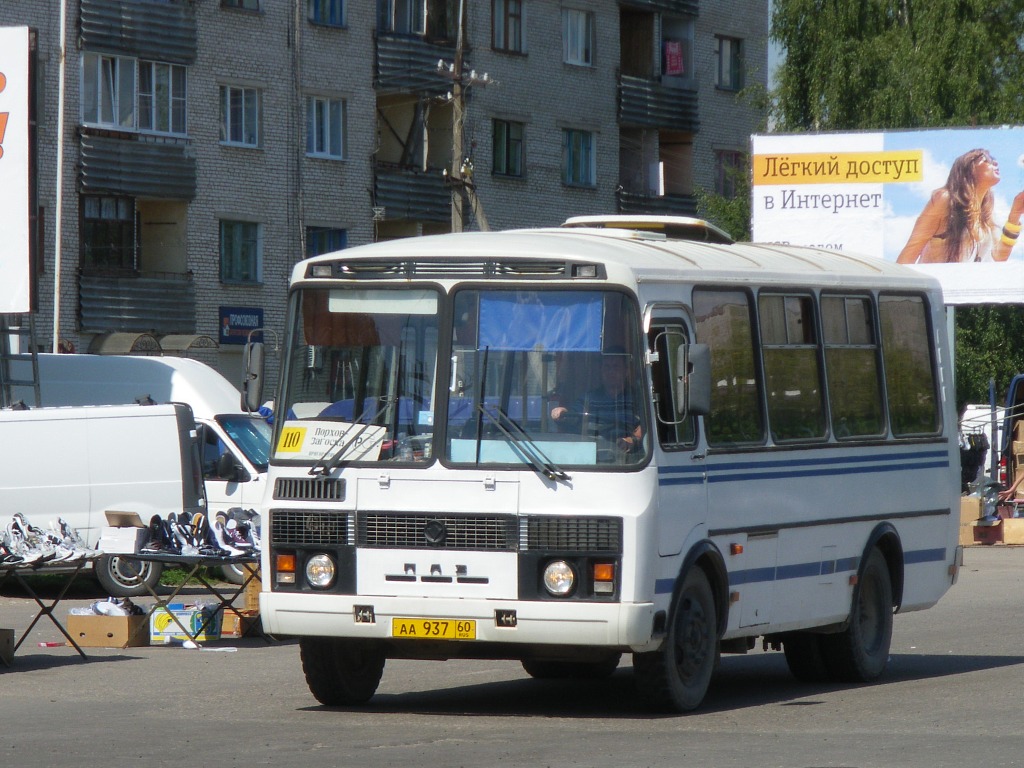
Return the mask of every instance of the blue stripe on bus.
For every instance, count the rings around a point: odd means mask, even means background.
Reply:
[[[848,557],[839,559],[770,567],[765,567],[734,571],[729,573],[729,582],[730,586],[771,582],[799,578],[806,578],[839,573],[853,572],[857,570],[860,557]],[[941,548],[905,552],[903,562],[907,565],[942,561],[946,560],[946,550]],[[655,594],[664,594],[671,593],[675,585],[675,579],[657,579],[655,585]]]
[[[853,457],[837,457],[805,459],[752,461],[729,463],[711,463],[704,465],[681,467],[658,467],[659,485],[664,486],[690,485],[703,483],[706,471],[708,483],[730,482],[736,480],[735,473],[743,472],[742,479],[771,479],[877,473],[903,471],[910,469],[947,469],[950,465],[948,454],[944,451],[929,451],[910,454],[877,455]]]

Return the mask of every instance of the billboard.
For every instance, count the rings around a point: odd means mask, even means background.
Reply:
[[[30,296],[29,139],[29,29],[25,27],[0,27],[0,234],[0,313],[26,313],[31,310]]]
[[[889,261],[905,263],[940,280],[947,304],[998,303],[1024,303],[1024,238],[1020,237],[1024,207],[1024,127],[814,134],[760,135],[752,136],[752,220],[753,240],[815,246],[869,255]]]

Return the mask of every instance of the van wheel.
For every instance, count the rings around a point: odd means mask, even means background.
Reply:
[[[718,660],[717,610],[709,581],[703,570],[696,566],[691,568],[674,603],[667,637],[657,651],[633,654],[635,681],[640,695],[651,706],[662,711],[686,712],[697,708],[704,699]]]
[[[95,564],[95,577],[103,588],[112,597],[132,597],[150,595],[149,589],[155,590],[163,570],[163,563],[135,560],[118,556],[103,555]]]
[[[370,644],[340,638],[304,637],[299,641],[301,663],[308,687],[317,701],[326,706],[349,706],[365,703],[373,696],[379,684],[385,664],[385,657],[382,651]]]
[[[244,583],[249,574],[244,566],[236,564],[230,564],[220,567],[222,578],[226,581],[233,584],[240,585]]]
[[[885,558],[878,549],[873,549],[862,569],[853,593],[850,620],[844,632],[821,636],[820,641],[825,664],[832,678],[841,682],[869,682],[878,678],[887,666],[893,625],[893,602],[891,578]]]
[[[587,662],[535,659],[525,659],[521,662],[524,669],[530,676],[536,679],[591,679],[595,680],[607,678],[613,674],[619,665],[621,654],[615,653],[600,661]]]

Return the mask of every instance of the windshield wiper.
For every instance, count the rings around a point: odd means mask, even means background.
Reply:
[[[385,398],[381,406],[363,423],[369,412],[369,407],[361,414],[354,424],[344,431],[315,463],[310,469],[308,474],[313,475],[319,474],[323,476],[328,474],[341,463],[342,458],[347,451],[384,411],[393,403],[397,401],[396,397]],[[334,451],[347,437],[345,444],[335,452],[329,462],[325,462],[326,457]]]
[[[494,406],[497,417],[489,412],[482,403],[477,403],[477,408],[522,455],[531,468],[549,479],[567,481],[571,480],[571,476],[549,459],[520,425],[511,418],[498,406]]]

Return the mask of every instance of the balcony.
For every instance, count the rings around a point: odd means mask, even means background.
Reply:
[[[618,117],[620,125],[664,129],[692,133],[699,129],[697,91],[668,87],[654,80],[620,74],[619,83],[619,110]]]
[[[441,169],[436,169],[425,172],[389,167],[378,164],[374,172],[374,207],[384,207],[384,220],[391,221],[398,220],[451,222],[451,191],[445,184]]]
[[[378,33],[376,41],[376,88],[378,92],[418,93],[442,96],[452,89],[452,78],[438,70],[438,62],[442,60],[450,64],[453,60],[455,51],[453,46],[429,42],[417,36]],[[468,57],[464,57],[464,67],[468,68]]]
[[[618,212],[627,215],[640,215],[684,216],[693,217],[697,215],[696,199],[693,195],[671,194],[660,196],[654,196],[620,190],[618,190]]]
[[[168,139],[164,141],[132,134],[101,135],[94,129],[81,128],[81,155],[79,187],[82,194],[112,194],[154,199],[191,200],[196,195],[197,174],[196,161],[184,140]]]
[[[698,0],[620,0],[619,6],[648,11],[679,15],[697,16],[700,4]]]
[[[127,332],[144,332],[156,334],[194,334],[196,325],[196,306],[195,289],[192,274],[151,272],[134,275],[119,275],[81,270],[79,281],[79,331],[94,333]]]
[[[142,59],[187,65],[194,63],[197,53],[197,29],[194,3],[172,3],[155,0],[81,0],[80,43],[82,49],[130,55]]]

